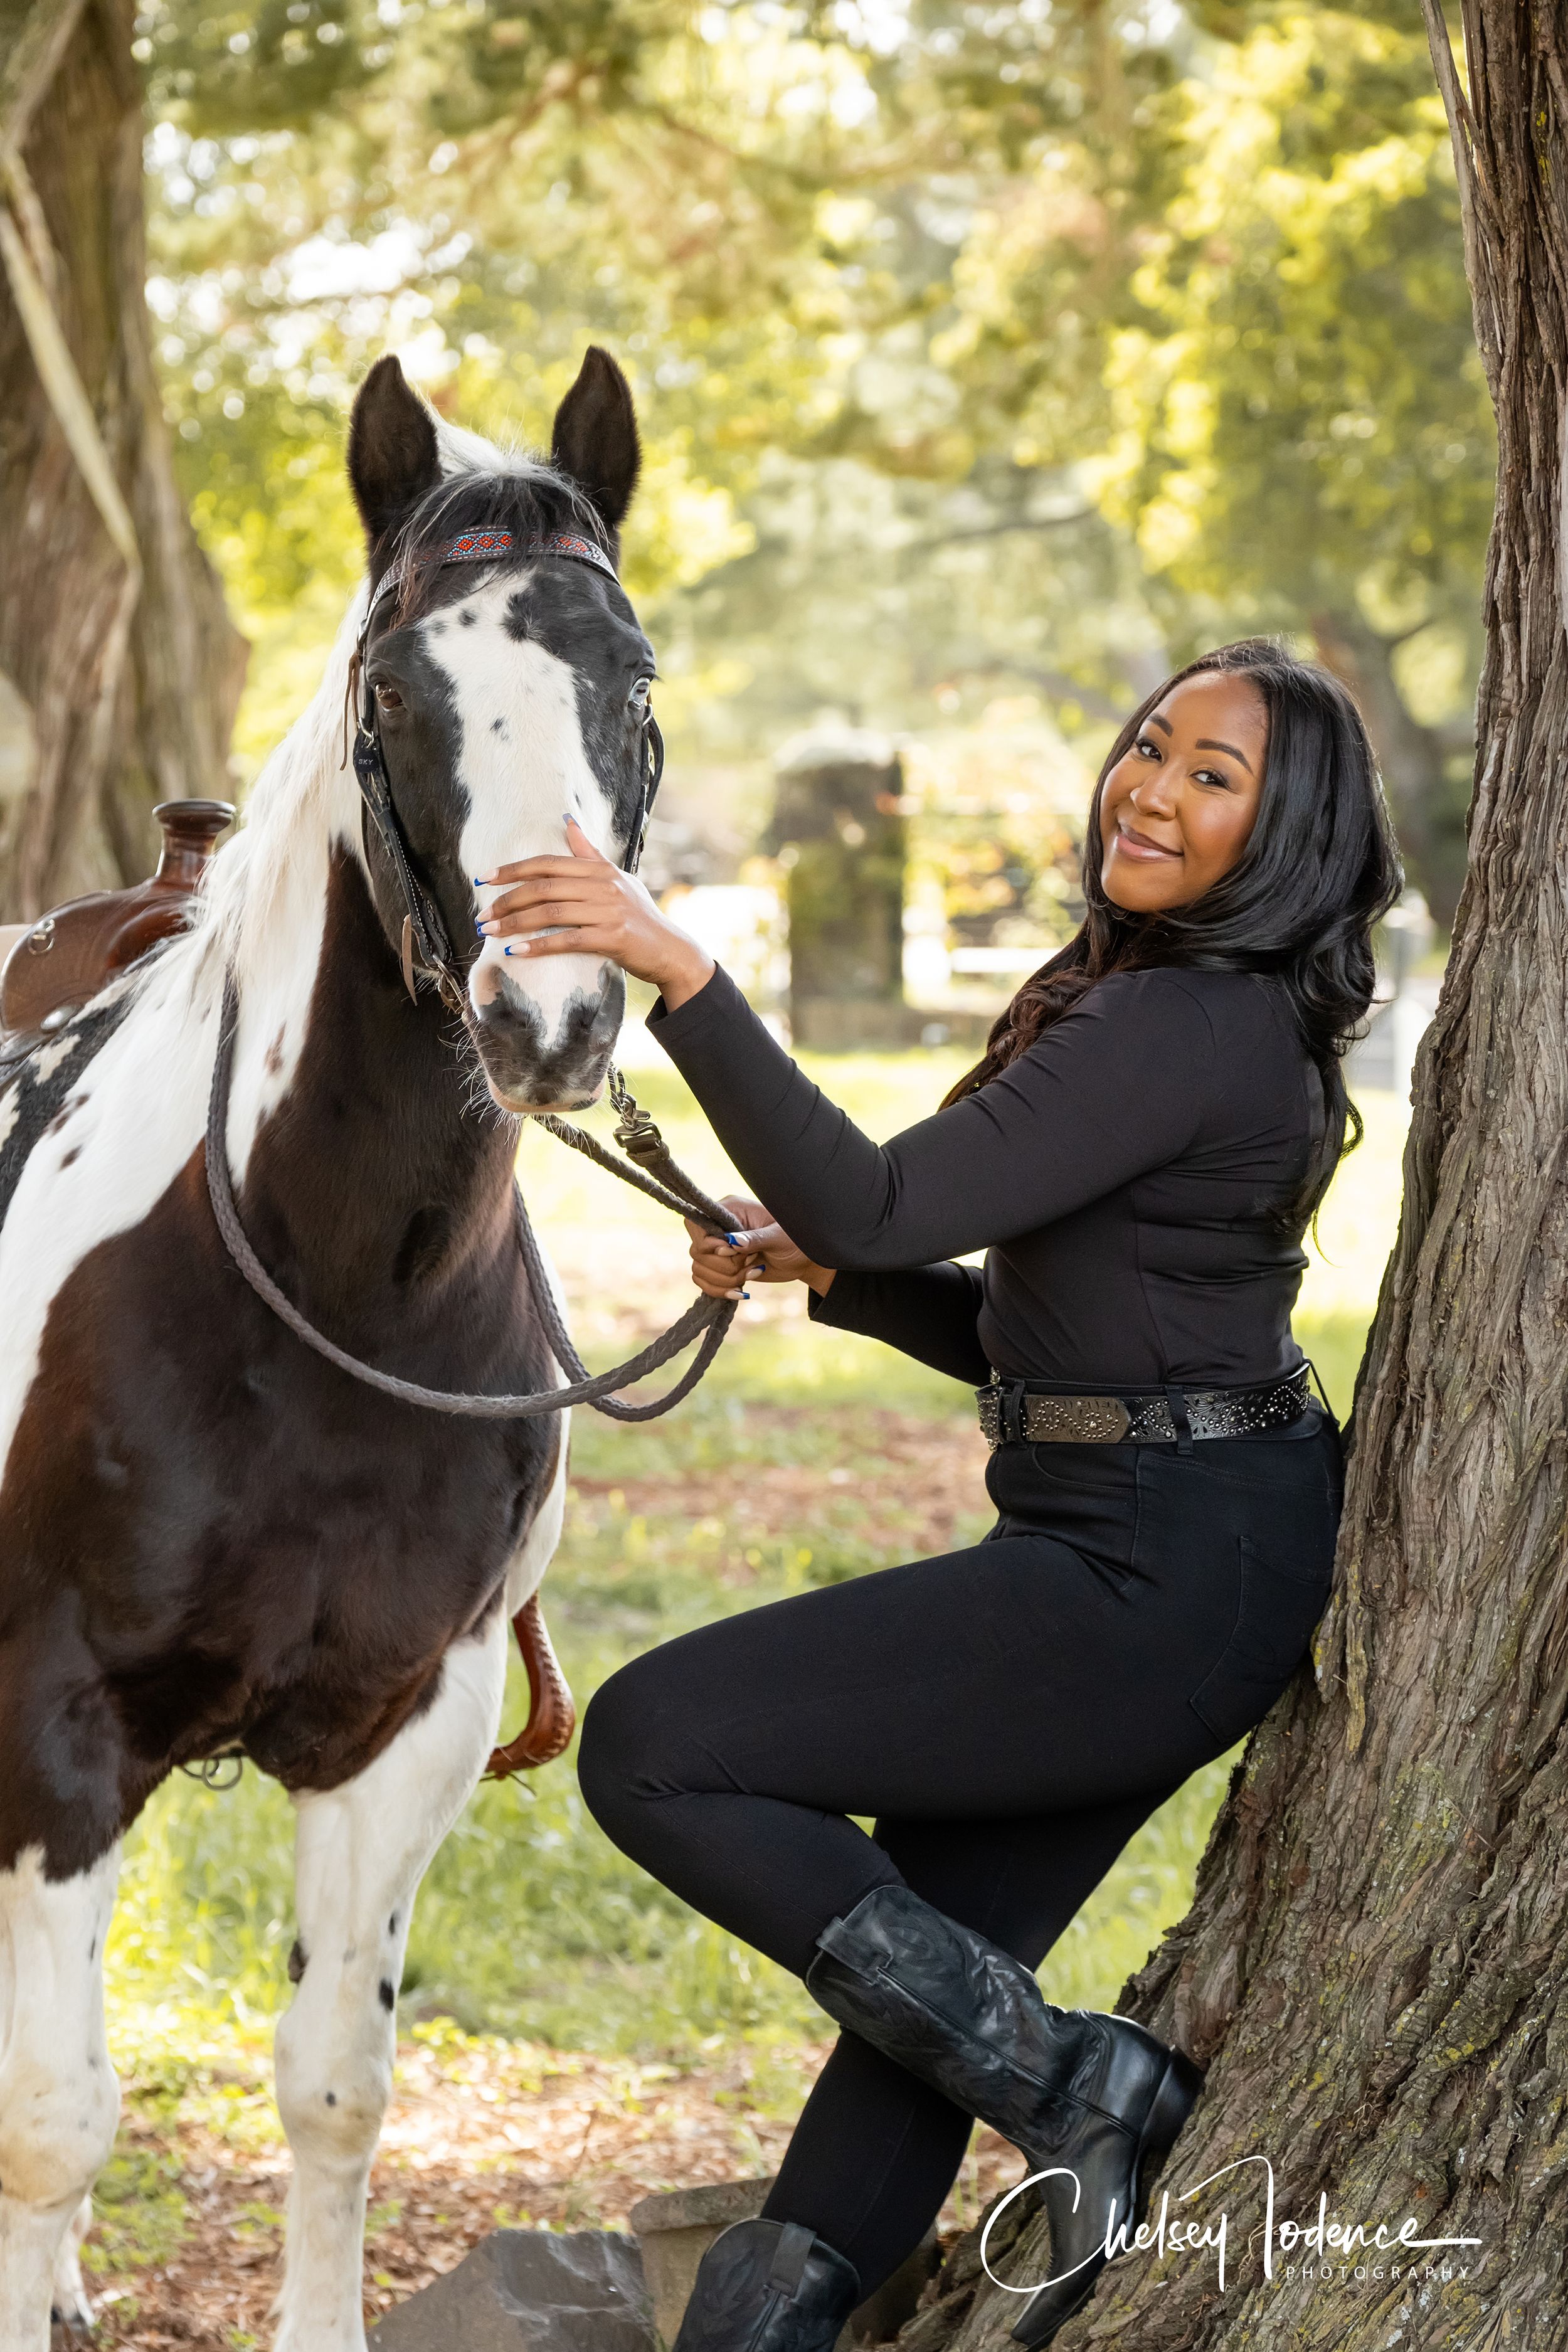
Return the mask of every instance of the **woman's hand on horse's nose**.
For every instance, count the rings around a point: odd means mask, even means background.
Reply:
[[[702,988],[716,968],[711,956],[663,914],[642,884],[598,852],[574,818],[567,818],[568,855],[535,856],[475,877],[477,886],[500,890],[477,926],[482,937],[500,942],[506,956],[520,958],[564,953],[599,955],[659,988],[670,1011]]]

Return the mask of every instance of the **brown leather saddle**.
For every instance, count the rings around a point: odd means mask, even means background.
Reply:
[[[17,940],[0,971],[0,1027],[11,1042],[58,1028],[110,979],[184,926],[189,903],[210,858],[216,839],[234,819],[234,805],[219,801],[185,800],[162,803],[154,812],[163,834],[163,848],[155,872],[149,880],[125,889],[94,893],[68,902],[37,919]]]
[[[147,881],[121,890],[89,894],[52,909],[20,933],[0,968],[0,1079],[10,1064],[27,1057],[116,976],[186,926],[190,904],[220,835],[233,821],[235,807],[226,802],[190,799],[163,803],[154,811],[163,841],[156,870]],[[530,1714],[520,1737],[491,1752],[486,1777],[501,1780],[555,1759],[568,1747],[575,1724],[574,1702],[556,1659],[536,1593],[513,1618],[513,1627],[530,1683]]]

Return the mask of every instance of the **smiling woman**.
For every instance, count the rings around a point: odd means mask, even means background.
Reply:
[[[1397,897],[1403,877],[1373,754],[1356,705],[1337,678],[1268,640],[1249,638],[1205,654],[1155,689],[1124,724],[1100,771],[1087,824],[1082,880],[1087,916],[1079,934],[1021,987],[993,1029],[984,1058],[949,1094],[955,1102],[986,1084],[1108,975],[1184,964],[1271,976],[1322,1087],[1324,1118],[1319,1150],[1294,1205],[1310,1217],[1349,1138],[1358,1141],[1362,1123],[1343,1087],[1342,1059],[1372,996],[1371,929]]]
[[[1129,912],[1152,912],[1181,905],[1204,892],[1237,862],[1256,819],[1262,786],[1268,739],[1268,706],[1247,677],[1201,671],[1168,691],[1105,779],[1100,803],[1101,879],[1108,897]]]
[[[1115,2231],[1142,2219],[1152,2167],[1172,2146],[1202,2086],[1189,2057],[1121,2016],[1049,2008],[1031,1974],[1137,1827],[1193,1772],[1258,1723],[1295,1676],[1329,1595],[1342,1481],[1337,1424],[1313,1403],[1289,1315],[1304,1264],[1300,1235],[1342,1151],[1350,1114],[1339,1059],[1373,989],[1370,929],[1398,891],[1400,872],[1363,725],[1334,679],[1261,641],[1214,652],[1154,693],[1122,730],[1100,774],[1085,843],[1083,927],[1018,992],[973,1068],[934,1115],[879,1147],[805,1079],[710,959],[573,825],[568,851],[500,867],[486,935],[525,961],[599,954],[659,986],[650,1023],[761,1201],[725,1203],[743,1235],[695,1242],[699,1286],[727,1294],[747,1275],[807,1283],[814,1322],[874,1336],[977,1388],[997,1521],[981,1545],[775,1603],[682,1636],[613,1675],[587,1710],[578,1763],[585,1799],[607,1832],[667,1885],[795,1972],[846,2032],[814,2089],[762,2217],[726,2231],[705,2256],[674,2352],[831,2352],[846,2316],[918,2243],[954,2176],[974,2116],[1013,2138],[1043,2179],[1054,2272],[1013,2330],[1035,2352],[1089,2294]]]

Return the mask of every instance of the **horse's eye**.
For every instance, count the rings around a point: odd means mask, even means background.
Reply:
[[[635,681],[630,690],[629,699],[634,709],[640,710],[646,709],[648,704],[652,679],[645,675]]]
[[[395,688],[379,682],[374,688],[375,700],[382,709],[394,709],[403,707],[403,697]]]

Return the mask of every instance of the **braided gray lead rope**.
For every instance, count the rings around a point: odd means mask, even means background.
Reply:
[[[610,1418],[637,1423],[660,1416],[684,1399],[706,1374],[733,1319],[736,1302],[701,1297],[660,1339],[627,1363],[598,1376],[589,1375],[562,1319],[520,1191],[514,1188],[514,1211],[519,1244],[552,1349],[561,1368],[574,1377],[575,1388],[546,1393],[552,1411],[582,1401]],[[704,1335],[691,1364],[669,1391],[646,1406],[623,1403],[610,1391],[628,1386],[679,1352],[699,1331]]]
[[[539,1122],[559,1139],[673,1213],[707,1223],[715,1234],[728,1234],[731,1228],[723,1210],[688,1178],[671,1160],[657,1129],[632,1103],[633,1118],[651,1134],[653,1164],[663,1166],[674,1181],[675,1190],[655,1180],[647,1171],[619,1160],[588,1132],[552,1114],[536,1115]],[[616,1133],[630,1150],[639,1150],[639,1139],[625,1119]],[[612,1084],[619,1074],[612,1072]]]
[[[520,1190],[514,1189],[514,1222],[519,1248],[552,1351],[562,1368],[575,1376],[570,1387],[526,1394],[492,1396],[434,1391],[364,1364],[321,1334],[289,1301],[257,1257],[237,1215],[226,1151],[226,1123],[238,1013],[237,992],[232,973],[226,976],[219,1037],[209,1098],[205,1156],[209,1199],[221,1237],[237,1268],[261,1300],[303,1343],[351,1377],[395,1399],[451,1415],[487,1419],[529,1419],[584,1402],[621,1420],[640,1421],[660,1416],[686,1396],[707,1371],[734,1317],[735,1302],[700,1297],[668,1330],[627,1362],[595,1376],[588,1374],[564,1328]],[[674,1357],[699,1334],[704,1335],[692,1364],[666,1395],[645,1406],[611,1402],[612,1392],[631,1385]],[[725,1231],[722,1213],[699,1194],[689,1205],[616,1161],[596,1144],[590,1155],[674,1209]]]

